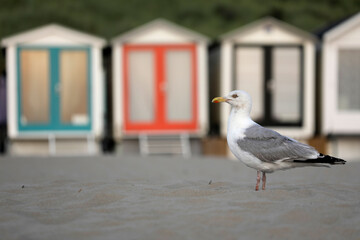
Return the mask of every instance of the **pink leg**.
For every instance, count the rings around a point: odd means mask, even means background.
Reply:
[[[259,186],[261,177],[261,172],[259,171],[257,171],[257,180],[255,190],[258,191],[259,190]]]
[[[263,172],[262,181],[262,190],[265,190],[266,184],[266,174],[267,173]]]

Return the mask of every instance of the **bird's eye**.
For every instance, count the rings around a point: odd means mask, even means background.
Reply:
[[[237,98],[239,96],[237,94],[233,94],[232,97],[233,98]]]

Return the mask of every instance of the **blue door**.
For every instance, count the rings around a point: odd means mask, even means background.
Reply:
[[[90,48],[48,47],[44,48],[40,47],[18,47],[18,121],[19,131],[52,131],[75,130],[85,131],[91,129],[91,88],[90,59]]]

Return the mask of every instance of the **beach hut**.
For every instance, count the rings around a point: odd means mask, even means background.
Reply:
[[[208,94],[207,69],[207,48],[208,38],[194,31],[162,19],[157,19],[118,36],[112,40],[113,50],[113,117],[114,135],[117,140],[123,139],[142,138],[145,145],[149,136],[180,136],[184,139],[189,137],[200,138],[207,134],[208,126],[208,105],[209,101]]]
[[[219,95],[223,96],[236,89],[246,90],[252,97],[253,103],[251,116],[258,123],[271,128],[281,133],[294,138],[306,140],[312,137],[314,133],[315,89],[315,50],[316,38],[312,35],[277,19],[267,17],[234,30],[220,36],[220,88]],[[226,136],[227,128],[227,120],[230,109],[225,103],[220,106],[220,136]]]
[[[55,24],[51,24],[4,38],[1,43],[6,49],[6,54],[8,121],[8,134],[10,141],[10,153],[17,154],[25,154],[90,153],[95,153],[99,150],[96,141],[102,136],[103,124],[103,95],[102,48],[105,43],[103,39]]]
[[[360,83],[360,13],[359,13],[326,30],[323,35],[322,62],[322,133],[328,137],[329,142],[328,146],[330,155],[331,154],[340,156],[345,159],[359,159],[360,153]]]

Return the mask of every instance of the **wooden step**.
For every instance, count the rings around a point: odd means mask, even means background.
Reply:
[[[141,155],[145,156],[152,155],[182,155],[186,158],[191,157],[190,139],[188,134],[172,135],[152,135],[141,134],[139,137],[139,147]]]

